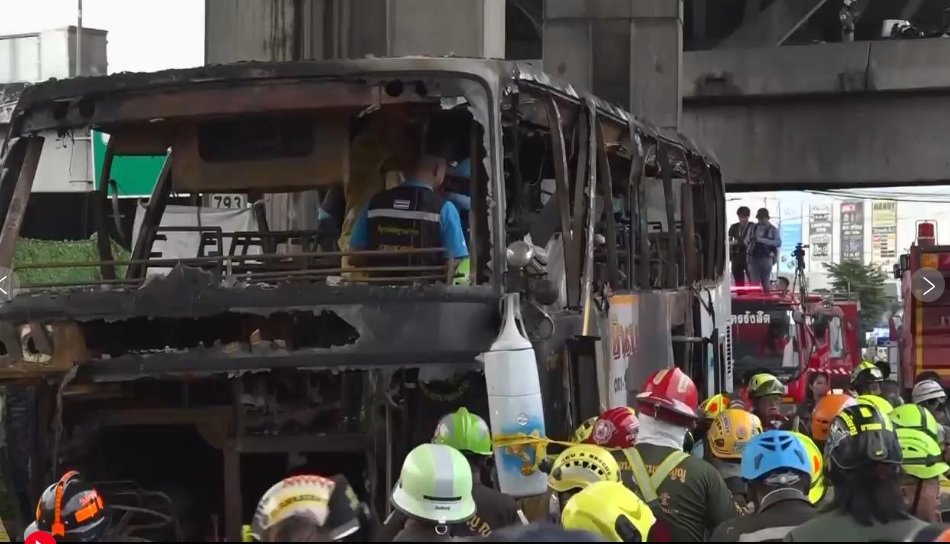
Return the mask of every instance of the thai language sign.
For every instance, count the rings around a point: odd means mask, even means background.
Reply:
[[[864,201],[847,201],[840,204],[840,261],[852,260],[864,263]]]
[[[810,263],[816,263],[812,270],[822,270],[821,263],[832,263],[833,231],[832,204],[811,204],[809,212],[809,244]]]

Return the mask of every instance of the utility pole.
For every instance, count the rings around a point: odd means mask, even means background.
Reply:
[[[83,29],[82,16],[82,0],[78,0],[78,13],[75,44],[75,73],[74,77],[80,77],[82,74],[82,33]]]

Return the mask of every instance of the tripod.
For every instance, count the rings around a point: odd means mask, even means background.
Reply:
[[[797,243],[792,254],[796,261],[795,275],[792,284],[792,290],[793,292],[797,287],[801,302],[804,306],[807,294],[807,281],[805,275],[805,250],[810,246]]]

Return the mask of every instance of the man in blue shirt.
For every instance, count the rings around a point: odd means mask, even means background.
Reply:
[[[416,157],[411,168],[406,170],[404,183],[397,187],[383,191],[374,196],[358,218],[351,233],[350,250],[395,250],[411,248],[416,249],[442,247],[446,254],[440,255],[389,256],[373,259],[373,266],[404,266],[408,264],[422,265],[443,264],[447,257],[459,262],[455,283],[467,283],[469,274],[469,255],[458,208],[437,191],[444,181],[448,167],[445,153],[427,151]]]
[[[771,277],[772,269],[777,259],[778,252],[781,247],[782,243],[778,228],[771,224],[768,209],[760,208],[756,215],[757,223],[747,230],[745,244],[748,254],[748,273],[753,284],[759,283],[764,291],[769,291],[771,286]]]

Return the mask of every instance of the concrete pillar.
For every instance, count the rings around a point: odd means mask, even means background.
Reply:
[[[682,0],[590,0],[583,2],[572,0],[545,0],[544,21],[544,70],[566,79],[579,89],[591,92],[605,99],[618,104],[662,127],[674,128],[678,125],[681,111],[680,68],[682,53],[682,35],[683,11]]]
[[[264,2],[256,0],[235,0],[226,2],[206,0],[205,62],[210,64],[249,60],[273,60],[359,58],[366,56],[447,55],[499,58],[505,57],[505,0],[453,0],[446,2],[434,2],[430,0],[271,0]]]
[[[429,0],[347,0],[346,4],[346,20],[340,23],[346,31],[342,56],[356,59],[366,55],[389,56],[421,55],[442,56],[448,55],[497,58],[505,57],[505,0],[456,0],[436,2]]]
[[[256,60],[268,61],[294,60],[298,42],[295,36],[296,21],[294,0],[272,0],[264,2],[243,0],[222,2],[218,0],[205,0],[205,64],[215,64]]]
[[[631,5],[630,80],[630,111],[642,116],[661,128],[677,130],[680,124],[682,108],[682,93],[681,76],[683,33],[683,0],[632,0]]]

